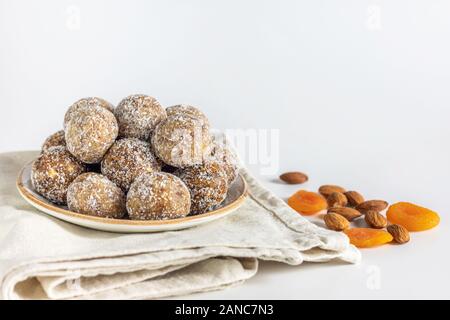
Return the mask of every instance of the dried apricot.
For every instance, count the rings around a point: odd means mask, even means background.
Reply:
[[[298,212],[303,215],[311,215],[319,212],[328,208],[326,199],[318,193],[303,190],[299,190],[288,199],[288,205]]]
[[[377,229],[363,228],[352,228],[344,231],[344,233],[350,238],[350,243],[360,248],[366,248],[378,246],[391,242],[393,238],[391,234],[385,231]]]
[[[403,226],[409,231],[422,231],[430,229],[438,225],[440,221],[439,215],[435,212],[426,208],[421,207],[411,203],[405,202],[400,202],[390,206],[386,214],[388,221],[394,224],[398,224]]]

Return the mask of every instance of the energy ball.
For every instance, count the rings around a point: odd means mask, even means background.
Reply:
[[[144,95],[132,95],[123,99],[119,104],[115,110],[115,115],[117,118],[119,125],[119,137],[136,138],[147,141],[150,137],[157,124],[159,123],[167,117],[165,110],[155,98]]]
[[[49,149],[56,146],[61,146],[65,147],[66,146],[65,135],[65,131],[61,130],[49,136],[45,141],[41,149],[42,154],[43,153],[47,151]]]
[[[100,162],[105,154],[117,138],[118,132],[118,125],[116,119],[112,113],[106,109],[99,106],[87,106],[78,110],[67,124],[65,132],[65,137],[67,145],[67,149],[77,158],[81,161],[90,164],[96,163]]]
[[[126,213],[126,198],[123,191],[105,176],[95,173],[84,173],[76,178],[70,185],[67,192],[67,202],[70,210],[83,214],[106,218],[122,218]]]
[[[195,215],[205,213],[211,210],[224,201],[227,195],[228,187],[227,176],[224,170],[218,162],[209,162],[204,164],[178,170],[175,174],[186,184],[190,191],[191,195],[191,215]]]
[[[154,156],[151,150],[150,143],[134,138],[126,138],[116,141],[108,151],[102,161],[101,168],[103,174],[124,190],[128,190],[130,187],[132,182],[142,173],[149,172],[149,173],[161,170],[161,166]]]
[[[209,160],[215,162],[219,163],[226,173],[228,185],[232,184],[236,178],[238,174],[238,162],[237,157],[230,149],[227,145],[217,142],[213,142],[211,154]]]
[[[36,192],[54,203],[64,205],[66,202],[67,189],[72,182],[76,178],[86,170],[85,166],[81,163],[62,146],[57,146],[49,149],[38,157],[32,164],[31,177],[32,184]]]
[[[205,158],[210,150],[211,138],[208,127],[203,124],[201,120],[188,115],[173,115],[160,123],[155,129],[151,140],[154,152],[163,162],[174,167],[181,168],[202,164]]]
[[[185,104],[181,104],[177,105],[166,108],[167,116],[170,117],[172,116],[181,114],[182,115],[188,115],[196,118],[200,120],[205,125],[209,127],[209,121],[205,114],[197,108],[193,106]]]
[[[86,97],[88,98],[83,98],[77,101],[73,104],[70,106],[65,115],[64,120],[64,129],[65,129],[68,123],[77,112],[87,106],[99,106],[106,109],[111,112],[113,112],[114,108],[112,104],[105,100],[101,98],[95,97]]]
[[[152,173],[145,173],[139,176],[132,184],[128,193],[126,205],[129,217],[134,220],[161,220],[181,218],[189,214],[191,202],[189,190],[183,182],[177,177],[169,173],[157,172]]]

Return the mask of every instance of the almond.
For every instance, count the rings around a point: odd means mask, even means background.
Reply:
[[[361,203],[354,208],[359,211],[363,214],[370,210],[380,212],[387,208],[388,207],[388,203],[386,201],[382,200],[370,200]]]
[[[333,207],[344,207],[346,206],[348,201],[346,196],[343,193],[339,192],[333,192],[333,193],[329,195],[327,199],[328,205],[330,208]]]
[[[387,227],[387,231],[391,234],[395,242],[402,244],[406,243],[410,241],[410,236],[408,230],[402,226],[397,224],[392,224]]]
[[[382,215],[378,212],[373,210],[368,210],[365,214],[365,220],[368,225],[373,228],[377,229],[381,229],[386,227],[387,225],[387,219]]]
[[[343,194],[347,197],[348,203],[351,206],[356,206],[360,204],[365,201],[364,197],[359,193],[355,191],[348,191]]]
[[[324,197],[328,197],[330,195],[334,192],[338,192],[343,193],[346,191],[345,189],[339,186],[335,185],[322,185],[319,189],[319,193],[323,195]]]
[[[283,173],[279,178],[283,181],[289,184],[301,184],[306,182],[307,180],[308,182],[308,176],[305,174],[301,172],[285,172],[287,173]]]
[[[332,230],[337,231],[342,231],[348,228],[350,224],[349,221],[342,216],[338,214],[334,213],[329,213],[324,216],[324,221],[327,227]]]
[[[340,215],[347,219],[349,221],[351,221],[361,216],[361,213],[358,211],[352,208],[346,207],[333,207],[328,210],[328,213],[335,213]]]

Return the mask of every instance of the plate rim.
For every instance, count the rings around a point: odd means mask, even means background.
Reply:
[[[182,218],[163,220],[131,220],[108,218],[99,217],[87,215],[68,210],[55,205],[51,205],[34,196],[23,183],[22,179],[25,169],[35,161],[33,160],[24,165],[19,172],[16,182],[16,186],[20,194],[27,200],[38,206],[70,218],[75,218],[92,222],[110,225],[120,225],[129,227],[138,226],[144,227],[147,226],[159,226],[179,224],[190,222],[200,221],[213,216],[219,216],[227,212],[235,211],[246,199],[248,195],[248,185],[241,173],[237,174],[243,183],[244,189],[241,195],[232,202],[218,209],[202,214]]]

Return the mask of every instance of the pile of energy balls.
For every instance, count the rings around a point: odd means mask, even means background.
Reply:
[[[225,200],[228,190],[238,173],[237,159],[224,142],[218,141],[211,136],[208,118],[198,109],[189,105],[176,105],[165,109],[155,98],[145,95],[132,95],[125,98],[115,107],[103,99],[95,97],[83,98],[71,105],[65,114],[63,128],[46,139],[40,155],[32,164],[31,179],[35,191],[55,204],[68,207],[72,211],[87,215],[106,218],[144,220],[156,220],[173,219],[205,213],[212,210]]]

